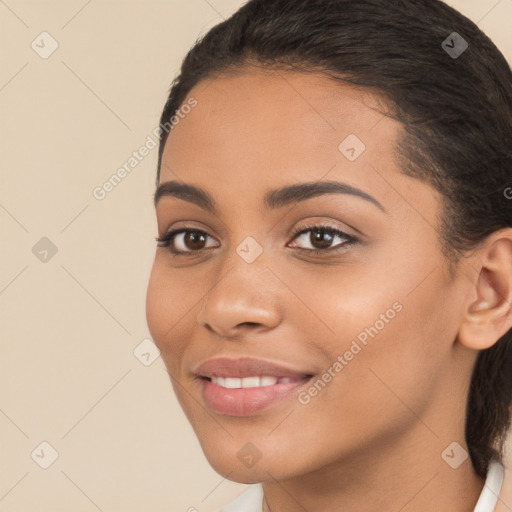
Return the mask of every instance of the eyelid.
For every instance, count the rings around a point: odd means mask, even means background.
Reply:
[[[352,235],[343,228],[337,225],[330,221],[324,221],[319,220],[315,221],[305,221],[294,227],[289,236],[294,237],[304,232],[316,229],[331,230],[338,233],[342,234],[348,238],[357,239],[357,235]]]

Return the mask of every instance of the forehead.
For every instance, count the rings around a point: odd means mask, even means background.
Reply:
[[[201,136],[201,142],[215,144],[236,132],[238,145],[242,143],[242,136],[247,136],[247,146],[257,134],[257,142],[266,142],[268,147],[295,145],[302,140],[307,143],[305,149],[318,142],[325,144],[340,142],[339,138],[349,133],[356,133],[362,138],[370,138],[369,132],[382,118],[382,110],[386,110],[385,100],[374,92],[318,73],[256,69],[249,70],[218,76],[201,82],[189,92],[188,99],[194,98],[198,105],[173,129],[169,138],[171,147],[183,143],[181,136],[188,137],[193,130],[196,140]],[[399,124],[387,118],[388,124],[398,128]]]
[[[338,144],[351,132],[364,141],[373,142],[372,129],[383,120],[381,111],[386,109],[384,100],[373,92],[318,73],[303,73],[288,71],[250,69],[220,76],[199,82],[190,92],[187,99],[194,98],[198,103],[171,131],[164,152],[164,157],[172,152],[174,157],[183,149],[201,145],[204,150],[216,148],[220,151],[222,143],[227,142],[226,137],[236,138],[230,148],[232,152],[261,149],[256,143],[265,143],[267,148],[298,149],[297,144],[305,150],[316,144],[330,146],[331,150],[338,151]],[[384,127],[398,129],[400,124],[386,117],[384,126],[380,126],[380,137]]]
[[[265,190],[279,186],[324,179],[341,179],[345,182],[365,189],[384,203],[387,197],[397,193],[386,182],[393,174],[395,179],[408,179],[401,173],[396,161],[396,144],[401,131],[400,123],[382,114],[388,109],[383,97],[366,89],[317,73],[303,73],[292,71],[251,70],[223,75],[200,82],[190,92],[184,103],[192,99],[198,103],[184,115],[170,133],[164,148],[160,182],[178,180],[203,186],[223,202],[246,201],[253,190],[253,196],[262,197]]]

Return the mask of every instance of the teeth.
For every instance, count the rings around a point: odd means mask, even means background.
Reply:
[[[225,379],[222,377],[212,377],[211,379],[212,383],[216,384],[220,386],[225,387]]]
[[[211,379],[212,383],[229,389],[262,387],[274,385],[279,382],[294,382],[296,379],[284,378],[279,378],[272,376],[251,376],[242,378],[220,377],[213,376]]]
[[[239,378],[232,378],[226,377],[224,380],[224,387],[229,389],[240,388],[241,386],[241,379]]]
[[[246,388],[259,387],[260,385],[260,377],[254,376],[252,377],[247,377],[240,379],[239,378],[241,386],[237,386],[240,387]]]
[[[292,378],[286,377],[284,377],[279,379],[279,383],[289,383],[294,382],[297,380]]]
[[[270,376],[263,376],[260,378],[260,382],[261,386],[267,386],[276,384],[278,380],[276,377]]]

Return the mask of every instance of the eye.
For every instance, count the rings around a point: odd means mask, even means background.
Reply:
[[[295,247],[299,250],[311,254],[324,254],[328,252],[336,252],[354,244],[358,241],[355,237],[349,235],[338,229],[328,225],[315,225],[307,227],[302,226],[297,228],[293,234],[292,245],[289,247]],[[169,231],[165,236],[154,238],[158,243],[158,247],[163,247],[168,248],[171,253],[176,256],[193,256],[206,249],[219,246],[215,242],[208,244],[208,239],[213,240],[213,238],[204,231],[193,228],[185,228],[187,227]],[[307,247],[297,247],[297,240]],[[339,242],[333,248],[332,245],[338,238]]]
[[[163,237],[154,239],[158,243],[158,247],[164,247],[168,248],[172,254],[179,256],[183,255],[188,256],[196,254],[201,251],[212,246],[206,244],[208,238],[213,238],[205,232],[201,230],[189,228],[180,228],[169,232]],[[214,248],[217,245],[213,244]]]
[[[298,240],[307,247],[298,247],[298,250],[304,251],[308,253],[319,254],[324,254],[327,252],[336,252],[343,249],[347,246],[354,245],[358,240],[354,237],[345,233],[338,229],[328,225],[315,225],[304,228],[298,227],[294,234],[293,242],[295,247]],[[336,240],[341,241],[333,246]]]

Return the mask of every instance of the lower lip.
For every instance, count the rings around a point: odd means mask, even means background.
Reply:
[[[214,383],[207,379],[202,378],[202,395],[205,402],[209,409],[218,414],[234,416],[248,416],[259,412],[283,399],[295,394],[296,390],[309,382],[310,378],[305,378],[295,382],[285,383],[279,383],[274,385],[250,388],[225,388]]]

